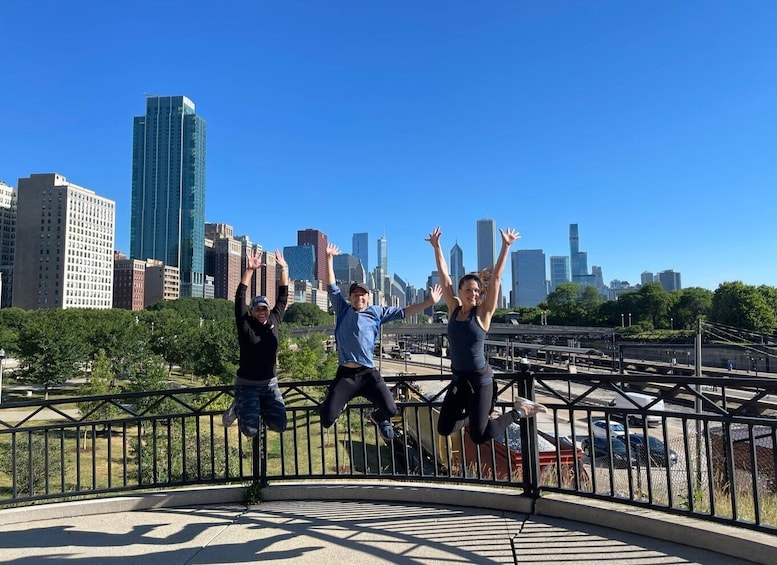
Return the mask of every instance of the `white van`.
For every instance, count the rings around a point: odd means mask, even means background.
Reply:
[[[643,407],[656,401],[656,397],[646,394],[634,392],[625,392],[627,398],[620,396],[615,397],[609,404],[612,407],[624,409],[635,409],[639,407]],[[661,422],[661,417],[654,414],[647,414],[647,426],[658,426]],[[659,400],[648,409],[651,411],[665,411],[664,400]],[[629,414],[629,423],[642,424],[639,414]]]

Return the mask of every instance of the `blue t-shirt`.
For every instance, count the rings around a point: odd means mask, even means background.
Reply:
[[[335,337],[337,348],[339,364],[355,363],[365,367],[374,368],[373,353],[380,324],[405,317],[404,308],[390,307],[370,306],[363,311],[355,311],[342,295],[338,285],[328,285],[327,290],[336,316]]]

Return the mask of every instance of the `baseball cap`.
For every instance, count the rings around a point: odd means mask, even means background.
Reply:
[[[263,306],[270,310],[269,302],[266,297],[262,295],[254,297],[251,302],[251,311],[259,307]]]
[[[370,292],[369,289],[365,283],[357,282],[353,282],[355,283],[352,283],[349,290],[349,294],[353,293],[355,290],[360,289],[368,293]]]

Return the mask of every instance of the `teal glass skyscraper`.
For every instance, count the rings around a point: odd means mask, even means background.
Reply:
[[[180,269],[180,297],[203,297],[204,268],[205,137],[207,124],[196,114],[193,102],[184,96],[148,96],[146,102],[146,115],[134,117],[133,136],[132,186],[130,256],[135,259],[156,259]]]

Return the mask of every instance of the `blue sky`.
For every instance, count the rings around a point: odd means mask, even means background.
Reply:
[[[3,32],[0,53],[0,179],[13,186],[31,173],[54,172],[117,202],[116,248],[129,252],[132,118],[145,113],[144,93],[188,96],[208,125],[206,221],[227,223],[269,249],[296,244],[297,229],[317,228],[348,253],[353,232],[370,233],[370,263],[374,266],[378,236],[388,237],[389,270],[420,287],[434,266],[432,251],[424,239],[437,224],[442,227],[445,252],[456,242],[463,248],[466,269],[475,269],[475,221],[492,217],[499,227],[514,226],[523,236],[511,249],[542,249],[546,255],[568,255],[568,224],[580,225],[580,250],[588,252],[589,265],[602,266],[605,284],[616,278],[638,284],[641,271],[681,271],[683,285],[714,289],[725,280],[777,286],[777,2],[769,1],[392,1],[69,1],[7,0],[0,3]]]

